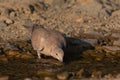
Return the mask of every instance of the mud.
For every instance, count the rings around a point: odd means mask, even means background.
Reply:
[[[95,77],[96,78],[101,78],[105,76],[106,75],[110,74],[113,76],[114,76],[120,73],[119,69],[120,67],[120,58],[119,51],[117,52],[108,52],[105,50],[97,46],[95,48],[91,46],[87,46],[77,45],[68,44],[70,45],[64,50],[65,52],[64,62],[62,63],[54,59],[54,58],[43,55],[41,60],[38,61],[36,51],[33,51],[30,41],[25,42],[25,41],[23,42],[16,42],[16,44],[10,43],[9,44],[9,49],[8,46],[4,45],[1,46],[0,65],[0,75],[3,76],[9,76],[9,79],[12,80],[23,80],[26,78],[31,78],[32,80],[36,80],[36,79],[33,78],[41,79],[43,80],[47,77],[49,77],[52,79],[56,79],[54,80],[61,78],[59,79],[63,78],[65,80],[69,79],[70,80]],[[13,47],[14,45],[14,49]]]

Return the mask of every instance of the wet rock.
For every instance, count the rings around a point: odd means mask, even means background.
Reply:
[[[30,78],[24,78],[24,80],[33,80]]]
[[[45,77],[44,80],[55,80],[50,77]]]
[[[57,73],[57,78],[60,80],[67,80],[68,76],[69,78],[69,73],[67,72],[63,72],[58,74]]]
[[[36,76],[41,77],[51,77],[55,75],[53,72],[47,71],[42,71],[38,70],[36,74]]]
[[[33,80],[41,80],[37,77],[33,76],[32,79]]]
[[[21,59],[27,60],[35,58],[30,54],[28,53],[23,53],[25,52],[22,53],[16,50],[7,50],[6,52],[5,50],[5,54],[8,55],[6,56],[10,58]]]
[[[82,73],[83,77],[90,77],[91,75],[91,73],[86,70],[84,70],[83,75]]]
[[[83,54],[83,57],[86,59],[91,60],[90,57],[94,60],[98,61],[102,61],[104,58],[105,54],[101,52],[94,51],[90,50],[87,50],[89,51],[85,51]]]
[[[9,80],[9,76],[2,76],[1,78],[0,76],[0,80]]]
[[[8,60],[6,56],[4,55],[0,55],[0,63],[8,63]]]

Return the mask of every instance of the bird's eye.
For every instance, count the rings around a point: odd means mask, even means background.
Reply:
[[[58,56],[57,52],[56,55]]]

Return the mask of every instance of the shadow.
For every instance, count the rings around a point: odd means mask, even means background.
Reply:
[[[74,38],[67,37],[66,39],[67,45],[67,46],[64,50],[64,62],[67,63],[71,62],[72,61],[80,60],[82,57],[83,52],[87,50],[93,50],[94,48],[91,44],[83,40],[78,39]]]

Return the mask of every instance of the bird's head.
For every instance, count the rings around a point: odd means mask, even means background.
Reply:
[[[62,62],[63,62],[64,52],[61,48],[54,48],[53,52],[52,50],[51,56]]]

